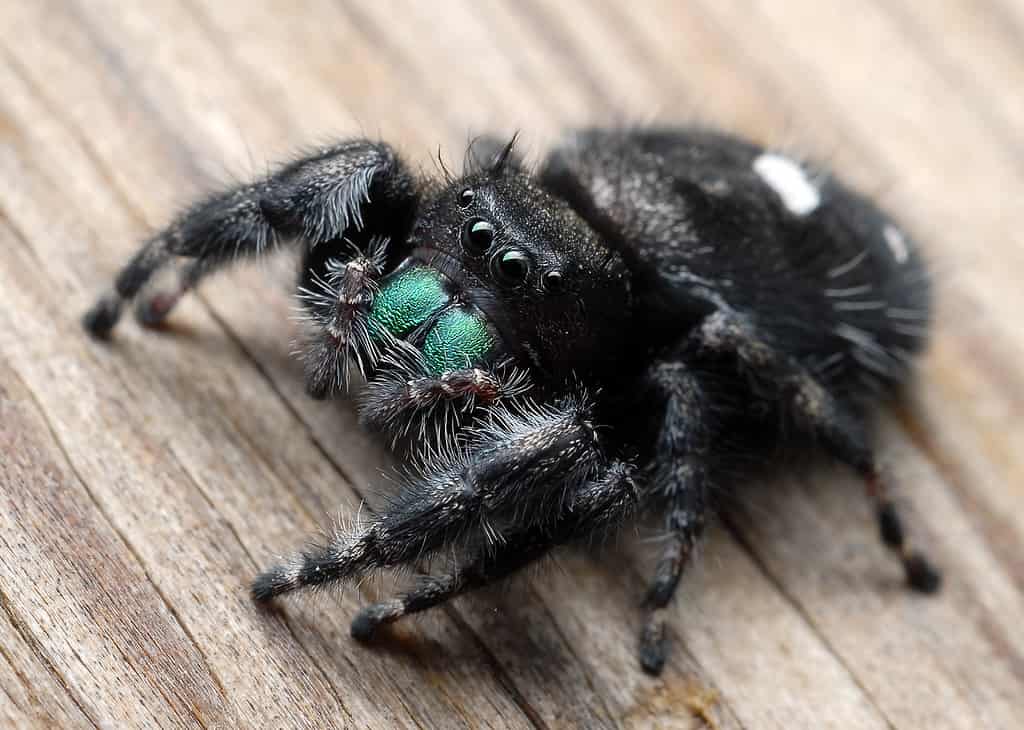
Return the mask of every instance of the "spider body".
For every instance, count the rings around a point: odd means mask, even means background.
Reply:
[[[578,131],[550,153],[537,172],[527,172],[512,147],[486,138],[470,148],[466,173],[440,181],[415,178],[389,146],[362,140],[345,142],[289,164],[265,179],[201,201],[146,244],[84,320],[97,337],[109,334],[125,301],[138,295],[154,271],[183,258],[177,289],[140,296],[137,312],[144,324],[161,322],[181,295],[219,265],[296,239],[304,253],[298,292],[308,321],[303,348],[309,392],[320,398],[347,387],[352,368],[368,380],[359,400],[362,421],[400,444],[415,467],[387,508],[358,527],[259,575],[252,587],[260,602],[297,589],[351,579],[378,568],[399,566],[453,548],[459,562],[443,575],[422,577],[405,595],[364,608],[352,624],[353,635],[366,640],[382,625],[501,578],[542,557],[557,545],[613,530],[643,508],[661,511],[667,536],[646,599],[639,654],[644,669],[657,673],[665,661],[664,614],[694,544],[740,456],[770,443],[812,441],[863,476],[876,508],[882,540],[901,558],[910,587],[931,593],[940,576],[909,544],[870,447],[870,415],[881,394],[904,381],[928,331],[929,295],[925,268],[910,241],[873,204],[826,176],[737,138],[699,130]]]

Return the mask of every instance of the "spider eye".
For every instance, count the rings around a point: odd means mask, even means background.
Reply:
[[[468,208],[475,198],[475,192],[471,189],[467,188],[461,192],[458,199],[458,203],[461,208]]]
[[[463,234],[463,246],[466,251],[471,254],[478,255],[482,254],[488,250],[492,243],[494,238],[494,227],[490,222],[480,219],[472,219],[466,223]]]
[[[554,269],[545,273],[542,278],[542,285],[544,290],[552,294],[556,294],[561,293],[564,289],[564,279],[561,271]]]
[[[492,273],[499,282],[508,286],[517,286],[527,279],[530,268],[530,258],[523,252],[515,249],[511,249],[494,257],[491,266]]]

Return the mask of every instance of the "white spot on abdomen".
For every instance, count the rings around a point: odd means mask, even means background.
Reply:
[[[801,216],[809,214],[819,206],[821,199],[819,191],[812,183],[803,169],[791,159],[774,153],[763,153],[753,162],[753,169],[758,176],[779,195],[786,208],[793,213]]]
[[[883,237],[891,252],[896,262],[901,264],[906,262],[909,257],[909,251],[906,240],[901,231],[891,224],[886,224],[883,229]]]

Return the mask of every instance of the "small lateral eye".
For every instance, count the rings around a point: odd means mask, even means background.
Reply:
[[[482,254],[488,250],[492,243],[494,238],[494,227],[490,222],[477,218],[467,222],[464,228],[463,235],[463,246],[467,252],[478,255]]]
[[[468,208],[472,203],[475,198],[475,194],[473,190],[469,188],[465,189],[459,194],[458,203],[461,208]]]
[[[546,272],[542,278],[542,285],[545,291],[552,294],[556,294],[561,293],[564,289],[564,280],[562,271],[555,269]]]
[[[529,273],[530,267],[530,258],[523,252],[516,249],[510,249],[494,257],[491,265],[492,273],[499,282],[508,286],[516,286],[525,281]]]

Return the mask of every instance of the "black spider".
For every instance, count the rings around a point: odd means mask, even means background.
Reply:
[[[875,505],[882,539],[901,558],[910,587],[927,593],[938,589],[940,576],[919,553],[911,551],[868,442],[871,409],[882,393],[906,379],[912,356],[923,348],[929,320],[929,288],[925,268],[910,241],[868,201],[794,161],[735,138],[700,130],[579,131],[550,153],[536,173],[527,172],[508,144],[485,138],[469,148],[465,175],[440,181],[417,178],[388,145],[358,139],[320,150],[259,181],[229,190],[194,206],[145,244],[83,321],[94,336],[108,337],[125,301],[134,298],[154,272],[184,258],[176,290],[141,297],[137,312],[143,324],[159,324],[184,292],[222,264],[271,251],[280,241],[297,240],[304,256],[298,295],[310,322],[303,348],[310,393],[320,398],[347,386],[351,365],[368,380],[360,401],[362,420],[403,446],[413,465],[409,479],[385,511],[256,578],[251,593],[257,601],[447,552],[461,557],[446,575],[422,577],[407,594],[363,608],[352,624],[353,637],[368,639],[380,626],[506,576],[545,555],[555,545],[614,529],[641,508],[655,505],[662,511],[667,538],[645,601],[648,618],[641,634],[640,657],[644,669],[657,674],[665,661],[663,614],[724,483],[751,454],[774,454],[774,446],[813,441],[863,476]]]

